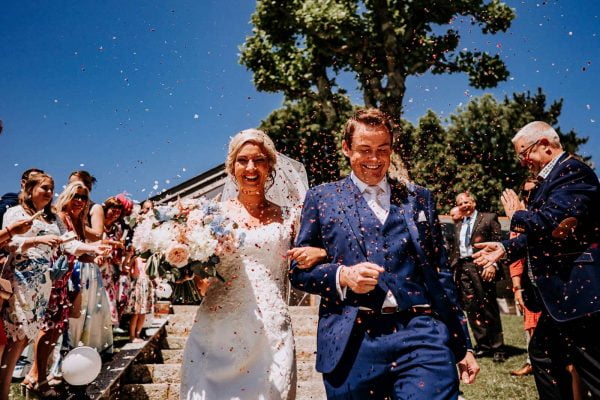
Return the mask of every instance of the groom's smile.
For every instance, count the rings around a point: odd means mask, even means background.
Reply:
[[[392,150],[391,145],[391,134],[385,127],[359,124],[353,134],[351,143],[343,142],[342,147],[344,155],[348,157],[354,174],[362,181],[369,185],[377,185],[385,176],[389,168]]]

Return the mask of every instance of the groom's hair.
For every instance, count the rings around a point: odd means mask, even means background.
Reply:
[[[358,109],[351,118],[346,123],[344,133],[344,140],[347,144],[349,148],[351,148],[353,135],[358,125],[367,125],[371,127],[383,127],[388,131],[393,142],[393,132],[391,122],[388,116],[380,110],[375,108]]]

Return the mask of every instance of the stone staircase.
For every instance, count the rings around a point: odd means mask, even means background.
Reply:
[[[169,322],[166,328],[166,336],[161,339],[159,349],[142,355],[129,369],[125,378],[125,383],[120,389],[120,398],[125,399],[138,400],[161,399],[174,400],[179,398],[180,369],[185,342],[193,325],[196,312],[198,306],[173,306],[174,313],[169,316]],[[290,307],[293,330],[295,335],[297,356],[298,376],[297,400],[325,399],[325,393],[321,376],[314,368],[315,362],[317,314],[317,308],[300,306],[302,307]]]

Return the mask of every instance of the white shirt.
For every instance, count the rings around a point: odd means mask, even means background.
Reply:
[[[554,158],[542,169],[538,175],[540,177],[545,180],[557,163],[559,159],[564,153],[565,152],[562,152]]]
[[[465,235],[467,230],[467,226],[471,227],[470,228],[470,233],[472,237],[474,227],[478,212],[475,210],[470,217],[469,225],[466,222],[467,217],[463,218],[463,222],[461,228],[459,236],[460,242],[459,241],[460,258],[472,257],[473,253],[473,249],[471,245],[467,247],[465,244]]]
[[[357,187],[365,200],[375,215],[382,224],[385,222],[389,213],[391,205],[391,187],[385,176],[377,185],[379,192],[376,200],[373,195],[367,191],[369,185],[360,180],[352,171],[349,177]],[[336,274],[336,286],[338,294],[343,301],[345,299],[347,287],[342,288],[340,284],[340,277],[341,267],[338,267]],[[387,296],[382,307],[397,307],[397,302],[391,291],[388,291]],[[375,201],[379,204],[374,204]],[[363,307],[358,308],[363,309]]]
[[[389,182],[384,177],[377,185],[371,186],[362,181],[352,172],[350,178],[356,186],[357,186],[363,197],[375,215],[382,224],[385,222],[389,213],[391,205],[390,201],[391,197],[391,188]],[[370,193],[369,188],[374,189],[379,192],[377,195]]]

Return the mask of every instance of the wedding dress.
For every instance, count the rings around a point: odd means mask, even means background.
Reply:
[[[212,283],[198,312],[190,335],[185,346],[180,394],[182,399],[195,400],[254,399],[294,399],[296,387],[296,367],[294,343],[290,318],[286,303],[287,281],[287,266],[286,253],[291,244],[292,217],[287,216],[282,223],[273,223],[246,230],[243,244],[232,254],[223,257],[218,270],[227,282],[216,281]]]

